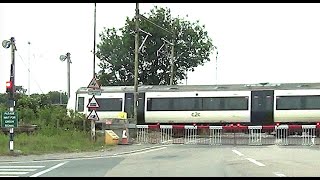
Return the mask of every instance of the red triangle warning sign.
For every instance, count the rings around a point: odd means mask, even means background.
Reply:
[[[87,106],[87,108],[99,108],[100,107],[95,98],[95,96],[93,96],[89,102]]]
[[[89,84],[87,88],[89,88],[100,89],[100,85],[97,81],[96,77],[94,77]]]
[[[99,118],[95,110],[94,110],[92,111],[91,111],[87,118],[88,120],[92,120],[97,121],[99,120]]]

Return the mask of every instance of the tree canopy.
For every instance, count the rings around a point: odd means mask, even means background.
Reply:
[[[152,85],[164,85],[169,84],[170,80],[171,60],[171,44],[164,42],[166,41],[174,44],[174,69],[173,84],[177,84],[180,81],[186,78],[187,71],[193,71],[198,65],[202,65],[210,60],[209,56],[213,49],[212,39],[208,35],[204,25],[200,25],[199,21],[191,22],[179,17],[172,17],[170,9],[154,6],[149,13],[140,15],[139,22],[139,46],[143,47],[139,50],[138,80],[139,84]],[[97,46],[97,50],[96,54],[100,61],[99,66],[101,69],[98,74],[98,78],[100,83],[105,86],[110,85],[134,85],[134,80],[135,24],[134,18],[127,17],[124,27],[118,29],[114,28],[104,28],[103,32],[99,34],[101,41]],[[147,35],[148,32],[152,35]]]

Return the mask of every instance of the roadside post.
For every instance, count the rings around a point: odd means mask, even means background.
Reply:
[[[8,93],[9,97],[8,101],[9,111],[1,113],[1,127],[8,128],[9,128],[10,135],[9,146],[10,153],[13,153],[13,146],[14,128],[18,127],[18,116],[16,111],[15,113],[15,95],[16,91],[15,80],[15,51],[17,50],[14,37],[11,37],[10,40],[5,40],[2,42],[2,46],[6,49],[10,48],[11,46],[11,56],[10,77],[10,81],[6,81],[6,92]]]
[[[87,119],[91,121],[91,138],[94,142],[96,139],[95,122],[98,121],[99,121],[99,117],[96,111],[100,106],[99,105],[95,97],[101,95],[101,91],[99,83],[97,82],[96,75],[95,75],[89,84],[87,88],[89,88],[88,90],[88,94],[93,96],[92,97],[91,99],[90,99],[88,104],[87,107],[90,112],[88,116],[87,115]]]

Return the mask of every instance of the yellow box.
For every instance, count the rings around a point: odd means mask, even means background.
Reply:
[[[117,145],[119,141],[119,138],[117,134],[116,134],[111,130],[105,130],[105,144],[108,145]]]
[[[121,119],[127,119],[127,113],[125,112],[121,112],[119,113],[118,114],[118,118]]]

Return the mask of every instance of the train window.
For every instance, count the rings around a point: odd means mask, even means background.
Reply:
[[[148,98],[147,101],[147,111],[201,111],[222,110],[248,110],[248,97],[203,97],[205,98],[199,97],[184,97],[182,98]]]
[[[220,99],[222,98],[215,98],[211,97],[209,98],[202,98],[202,110],[206,111],[213,110],[219,110],[222,108],[220,107],[221,105]]]
[[[259,97],[260,96],[256,96],[256,94],[253,98],[252,103],[252,109],[255,111],[260,110],[260,104],[262,104],[258,101],[261,101]]]
[[[99,103],[99,109],[98,107],[96,111],[122,111],[122,98],[96,98],[98,105]],[[91,97],[89,100],[90,101]]]
[[[201,104],[201,99],[203,98],[183,97],[185,98],[148,98],[147,101],[147,111],[189,111],[200,110],[199,108],[199,104]]]
[[[279,110],[296,110],[303,109],[302,105],[301,96],[278,96],[276,100],[276,109]]]
[[[167,98],[148,98],[147,101],[147,111],[169,111],[171,110],[172,100],[173,99]]]
[[[272,111],[273,107],[273,96],[266,95],[268,96],[266,96],[265,107],[267,111]]]
[[[78,97],[78,102],[77,107],[78,105],[77,110],[79,112],[83,112],[84,110],[84,97]]]
[[[213,97],[209,98],[203,98],[202,109],[203,110],[248,110],[248,97]]]
[[[175,111],[190,111],[199,110],[199,98],[187,97],[185,98],[173,98],[173,106],[172,110]]]
[[[224,102],[224,109],[222,110],[248,110],[248,97],[225,97],[223,98]]]
[[[305,96],[305,105],[304,109],[309,109],[307,110],[314,109],[320,109],[320,96],[319,96],[313,95],[315,96]]]

